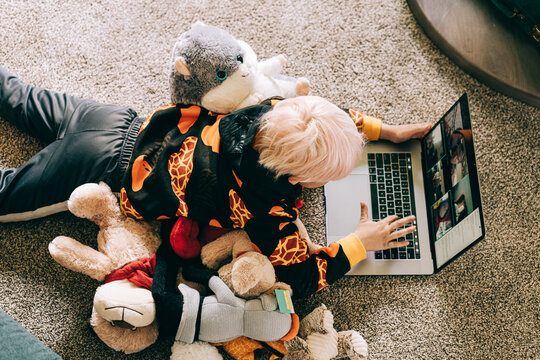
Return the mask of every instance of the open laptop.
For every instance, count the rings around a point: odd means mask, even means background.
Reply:
[[[440,119],[423,139],[398,144],[382,141],[369,143],[365,148],[358,165],[349,176],[341,180],[328,183],[325,187],[327,240],[329,244],[346,236],[355,230],[360,218],[360,202],[364,201],[368,206],[371,220],[379,220],[395,214],[401,218],[412,214],[416,216],[416,232],[398,240],[409,240],[409,246],[368,253],[368,257],[350,270],[347,275],[399,275],[432,274],[438,271],[484,237],[485,232],[467,96],[463,94],[445,115]]]

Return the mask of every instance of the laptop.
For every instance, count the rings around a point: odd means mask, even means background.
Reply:
[[[484,237],[485,231],[467,95],[465,92],[460,98],[421,140],[412,140],[399,144],[382,141],[368,143],[357,166],[347,178],[327,183],[324,188],[326,211],[326,228],[328,244],[339,240],[355,230],[360,218],[360,201],[368,204],[370,219],[377,221],[394,214],[400,217],[416,215],[416,231],[399,239],[409,241],[409,246],[368,253],[367,258],[352,268],[347,275],[426,275],[436,273]]]

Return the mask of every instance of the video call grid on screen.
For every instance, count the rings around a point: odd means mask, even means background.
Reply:
[[[427,190],[426,195],[430,226],[430,230],[435,241],[437,266],[444,264],[480,237],[483,233],[481,221],[479,185],[476,176],[470,176],[471,171],[476,168],[472,138],[471,124],[468,114],[466,94],[460,99],[434,127],[422,142],[427,180]]]

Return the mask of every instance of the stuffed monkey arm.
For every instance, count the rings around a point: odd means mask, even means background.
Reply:
[[[156,310],[156,316],[160,329],[160,333],[164,335],[171,335],[176,333],[179,324],[182,317],[183,305],[184,301],[183,296],[178,290],[176,286],[176,280],[179,264],[171,254],[172,250],[168,242],[163,242],[156,254],[156,263],[151,291],[155,302]]]
[[[259,104],[262,100],[264,100],[262,95],[258,93],[252,93],[244,99],[241,103],[236,106],[236,110],[244,108],[250,106]]]
[[[278,75],[282,71],[283,67],[286,63],[286,57],[282,54],[270,58],[263,61],[259,62],[258,66],[258,70],[263,74],[267,76]]]

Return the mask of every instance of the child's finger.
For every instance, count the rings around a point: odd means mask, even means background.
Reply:
[[[396,220],[391,223],[391,225],[393,229],[397,229],[406,225],[414,221],[415,220],[415,216],[414,215],[410,215],[410,216]]]
[[[409,241],[398,241],[400,242],[394,241],[392,241],[388,243],[388,248],[394,248],[401,247],[409,245]]]
[[[423,123],[415,125],[411,128],[411,138],[423,138],[432,127],[434,125],[431,123]]]
[[[392,232],[390,236],[392,240],[395,239],[397,239],[415,231],[417,227],[413,226],[409,226],[409,227]]]
[[[433,123],[425,123],[424,125],[424,129],[422,133],[422,138],[430,131],[433,126]]]
[[[385,222],[390,224],[394,224],[392,223],[399,218],[397,215],[392,215],[388,216],[382,220],[380,221]]]
[[[368,209],[367,204],[363,202],[361,202],[360,205],[361,209],[361,213],[360,220],[369,220]]]

